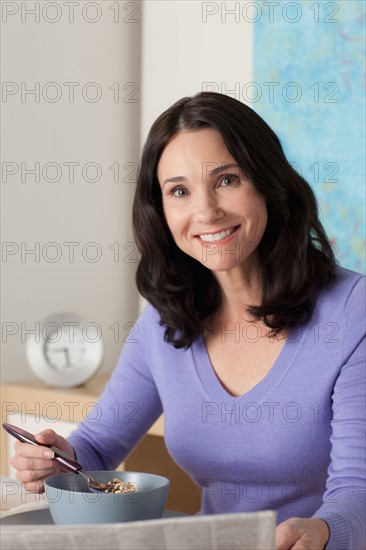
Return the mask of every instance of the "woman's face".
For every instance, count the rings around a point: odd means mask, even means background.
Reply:
[[[213,129],[202,129],[195,131],[183,131],[174,136],[164,150],[158,165],[158,178],[162,192],[163,209],[166,221],[176,244],[183,251],[213,271],[228,271],[245,264],[248,260],[253,261],[256,255],[256,249],[263,236],[267,221],[267,213],[265,199],[252,185],[229,152],[219,132]]]

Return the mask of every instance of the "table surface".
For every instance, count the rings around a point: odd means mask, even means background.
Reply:
[[[50,525],[54,525],[50,512],[48,507],[37,510],[33,510],[26,512],[22,512],[10,515],[6,517],[0,519],[0,525],[1,527],[9,525],[28,526]],[[170,510],[165,510],[162,519],[171,518],[186,517],[189,515],[184,513],[176,511]]]

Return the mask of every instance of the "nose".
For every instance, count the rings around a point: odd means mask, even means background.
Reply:
[[[202,192],[197,194],[196,199],[193,206],[194,210],[194,220],[198,222],[210,224],[223,217],[224,213],[220,206],[218,197],[213,194],[215,193],[205,190]]]

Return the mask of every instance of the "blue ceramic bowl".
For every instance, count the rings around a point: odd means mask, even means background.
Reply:
[[[92,477],[105,483],[116,477],[121,479],[125,482],[134,482],[139,489],[134,493],[95,493],[89,492],[86,481],[80,474],[61,474],[50,477],[45,481],[45,490],[52,518],[55,524],[81,524],[112,523],[161,518],[163,514],[171,480],[164,477],[149,473],[118,471],[89,471]]]

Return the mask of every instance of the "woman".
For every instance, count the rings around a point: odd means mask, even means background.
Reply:
[[[49,429],[38,436],[39,442],[52,444],[76,456],[88,470],[114,469],[164,410],[166,444],[173,457],[202,488],[202,513],[220,513],[274,509],[278,512],[277,549],[362,549],[364,541],[364,389],[363,306],[366,278],[337,266],[332,250],[318,217],[316,201],[310,187],[287,162],[278,138],[263,120],[249,108],[234,99],[216,93],[203,93],[179,101],[158,118],[152,127],[143,151],[133,213],[135,236],[141,255],[137,276],[138,289],[149,302],[138,321],[137,342],[126,343],[117,366],[97,405],[103,414],[96,424],[86,419],[66,441]],[[58,471],[50,450],[17,442],[12,465],[28,491],[42,490],[42,480]],[[127,403],[134,403],[134,415],[126,414]]]

